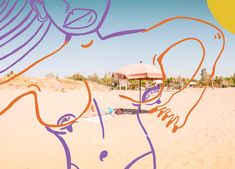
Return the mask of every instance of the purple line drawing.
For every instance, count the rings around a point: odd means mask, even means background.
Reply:
[[[97,102],[95,98],[93,98],[93,101],[95,105],[99,119],[101,125],[102,133],[102,137],[104,140],[105,136],[105,131],[103,122],[100,110]],[[100,157],[100,161],[104,161],[104,157],[105,159],[108,155],[108,151],[107,150],[103,150],[102,152],[101,150]]]
[[[25,46],[31,42],[32,40],[38,33],[41,29],[42,29],[43,25],[42,23],[40,26],[32,36],[24,43],[19,47],[15,49],[9,53],[4,56],[0,57],[0,60],[3,60],[7,58],[18,51],[24,46]]]
[[[4,72],[13,66],[29,54],[33,49],[37,47],[38,43],[39,45],[40,43],[44,38],[47,33],[48,32],[51,25],[51,23],[49,23],[46,30],[42,36],[36,43],[37,44],[35,44],[24,54],[9,66],[6,68],[0,71],[0,73],[3,73]],[[37,33],[41,28],[41,26],[36,33],[34,36],[33,34],[33,37],[36,36]],[[27,41],[26,43],[28,43]]]
[[[59,131],[52,129],[48,127],[46,127],[47,131],[55,135],[56,137],[61,143],[64,149],[66,158],[67,168],[67,169],[71,169],[72,165],[73,166],[77,169],[79,169],[79,168],[76,164],[72,163],[70,150],[69,147],[63,137],[64,134],[65,136],[68,132],[72,133],[73,131],[73,124],[65,127],[60,128]],[[71,120],[76,118],[76,116],[72,114],[66,114],[62,116],[57,120],[57,124],[63,124]],[[104,138],[104,127],[103,123],[102,118],[98,104],[96,100],[96,99],[93,98],[93,101],[96,107],[97,113],[99,117],[100,125],[101,123],[102,135],[103,140]],[[99,157],[100,161],[104,161],[104,157],[105,159],[108,155],[108,151],[106,150],[101,151],[101,152]]]
[[[0,8],[3,6],[6,0],[3,0],[0,4]]]
[[[56,136],[56,137],[61,143],[64,149],[66,157],[67,169],[71,169],[72,166],[76,168],[76,169],[80,169],[79,168],[76,164],[72,163],[71,158],[70,150],[66,142],[63,138],[62,136],[67,134],[68,132],[72,133],[73,132],[73,128],[72,125],[67,126],[59,129],[61,130],[59,131],[57,131],[48,127],[46,127],[47,131],[48,131]],[[72,114],[66,114],[62,116],[58,119],[57,124],[62,124],[70,120],[72,119],[70,118],[77,118]]]
[[[17,37],[18,37],[24,32],[30,29],[30,27],[33,23],[37,23],[39,25],[37,30],[33,34],[28,36],[22,44],[3,56],[0,56],[0,62],[24,49],[29,43],[31,46],[30,49],[23,54],[18,56],[16,60],[5,68],[0,67],[0,74],[8,70],[17,64],[30,54],[30,52],[36,48],[46,36],[52,25],[59,30],[65,37],[64,41],[69,42],[73,36],[81,36],[93,33],[96,33],[101,40],[106,40],[108,39],[126,35],[139,33],[145,31],[145,29],[138,29],[126,30],[112,33],[107,35],[103,35],[100,30],[108,14],[110,8],[111,0],[102,0],[100,4],[103,7],[101,12],[95,9],[97,6],[91,6],[90,9],[88,4],[83,4],[79,2],[73,3],[63,0],[58,0],[60,3],[60,7],[56,7],[49,4],[54,1],[46,0],[24,0],[25,4],[28,3],[31,9],[21,21],[15,19],[25,12],[25,6],[22,7],[15,16],[11,16],[14,9],[20,0],[16,0],[13,5],[8,10],[10,0],[5,0],[0,3],[0,20],[0,24],[7,19],[11,20],[4,25],[0,25],[0,30],[5,30],[13,22],[19,22],[14,27],[7,31],[7,33],[0,34],[0,41],[2,44],[0,46],[3,51],[5,45],[11,42]],[[136,114],[138,122],[146,137],[146,139],[150,147],[150,151],[143,154],[131,161],[125,168],[128,169],[132,167],[137,161],[149,155],[152,155],[153,161],[153,168],[156,169],[157,166],[156,161],[156,156],[154,147],[146,129],[140,117],[140,104],[132,104],[138,108]],[[69,132],[73,132],[73,127],[70,125],[60,129],[62,131],[57,131],[47,127],[45,128],[57,137],[63,146],[66,155],[67,165],[67,169],[71,169],[72,166],[78,169],[78,166],[73,163],[72,164],[70,151],[68,146],[62,136]],[[71,118],[75,118],[74,114],[65,114],[58,120],[58,124],[67,121]],[[102,130],[102,138],[105,138],[104,126],[96,100],[94,99],[99,117]],[[30,43],[41,31],[43,29],[43,34],[36,43],[30,44]],[[100,160],[102,161],[108,155],[108,151],[105,150],[100,153]],[[147,100],[149,92],[153,90],[148,89],[142,97],[142,101]],[[57,17],[56,10],[62,10],[62,17]],[[5,42],[1,42],[4,39],[12,34],[14,36]],[[159,104],[162,102],[159,100],[147,105]],[[157,92],[160,88],[155,88]],[[30,20],[31,16],[33,20]]]
[[[27,21],[33,13],[33,10],[31,10],[25,18],[16,26],[12,29],[6,33],[0,36],[0,40],[4,39],[5,38],[13,33],[20,28],[23,24],[27,22]],[[31,24],[27,26],[24,30],[25,32],[28,28],[32,23]]]
[[[0,28],[0,31],[4,29],[6,27],[13,22],[14,22],[14,21],[21,13],[25,8],[27,4],[27,2],[26,0],[24,4],[18,13],[13,17],[12,16],[11,20],[8,21],[5,25]]]
[[[140,117],[141,109],[141,104],[132,104],[137,107],[138,107],[136,112],[137,120],[140,126],[146,137],[146,139],[150,147],[150,151],[143,154],[132,160],[125,168],[125,169],[129,169],[139,160],[147,156],[148,155],[152,155],[153,167],[153,169],[156,169],[157,167],[156,160],[156,156],[154,147],[146,129]],[[153,87],[148,89],[143,93],[142,98],[142,102],[148,100],[148,97],[152,94],[154,94],[158,92],[159,90],[159,86],[155,86]],[[158,99],[158,101],[151,104],[158,104],[160,103],[160,99]]]
[[[2,23],[12,12],[16,6],[16,5],[18,1],[15,1],[15,3],[13,5],[7,13],[1,20],[0,18],[0,23]]]
[[[50,25],[52,25],[65,35],[65,41],[69,42],[73,36],[80,36],[90,34],[95,32],[102,41],[107,39],[125,35],[138,33],[143,31],[146,29],[137,29],[121,31],[109,34],[110,35],[102,35],[99,30],[100,29],[108,14],[110,7],[111,0],[104,0],[100,3],[103,5],[103,11],[98,13],[96,9],[91,9],[97,6],[93,6],[89,9],[86,4],[82,8],[78,2],[77,5],[71,4],[65,0],[59,0],[64,3],[60,8],[61,11],[64,11],[64,17],[58,18],[54,11],[55,7],[49,4],[53,1],[37,0],[25,0],[24,6],[20,9],[18,13],[14,16],[4,25],[0,25],[0,30],[7,28],[12,22],[16,21],[16,18],[20,16],[24,11],[26,3],[30,5],[31,10],[25,18],[18,24],[13,28],[4,34],[0,34],[0,41],[5,38],[12,34],[17,30],[23,27],[23,25],[27,22],[31,15],[36,15],[37,19],[30,22],[22,29],[9,40],[1,44],[0,47],[3,47],[10,42],[12,42],[15,38],[19,36],[24,32],[30,29],[30,27],[33,23],[37,22],[43,27],[47,25],[48,26],[40,40],[33,44],[31,48],[24,54],[16,59],[13,63],[9,65],[5,68],[0,68],[0,74],[8,70],[18,63],[24,58],[29,55],[32,50],[36,48],[45,37],[50,29]],[[40,31],[38,30],[27,41],[15,49],[14,48],[11,52],[0,57],[0,61],[15,54],[21,50],[23,50],[30,41],[33,40]],[[14,4],[2,20],[8,19],[14,8],[19,1],[16,0]],[[4,6],[0,14],[4,12],[7,8],[9,1],[4,0],[1,5]]]
[[[9,3],[9,0],[7,0],[7,2],[3,8],[0,12],[0,15],[4,12],[7,7]],[[5,2],[5,1],[4,0],[4,2]],[[3,4],[4,4],[4,3],[3,2]]]
[[[146,139],[150,147],[150,151],[143,154],[137,157],[130,162],[125,168],[125,169],[129,169],[137,162],[141,159],[149,155],[152,155],[153,165],[153,169],[157,169],[156,162],[156,156],[154,147],[146,129],[145,128],[143,123],[140,117],[140,105],[138,104],[132,104],[137,107],[138,107],[137,110],[136,114],[138,122],[146,137]],[[47,131],[48,131],[56,136],[56,137],[61,143],[64,149],[66,157],[67,169],[71,169],[73,165],[76,169],[80,169],[79,168],[76,164],[72,163],[70,150],[69,147],[66,142],[63,138],[62,136],[67,134],[68,132],[72,133],[73,131],[73,127],[72,125],[68,125],[68,126],[60,128],[60,131],[57,131],[48,127],[46,127]],[[95,98],[93,98],[93,102],[94,102],[101,127],[102,131],[102,137],[104,140],[105,136],[105,131],[103,122],[99,107],[97,102]],[[155,86],[145,91],[142,96],[142,101],[146,101],[151,94],[156,94],[159,90],[159,86]],[[62,116],[57,120],[57,124],[62,124],[72,119],[76,118],[75,115],[71,114],[66,114]],[[106,150],[102,150],[99,156],[100,161],[104,162],[104,157],[105,159],[108,155],[108,151]],[[154,104],[158,104],[160,102],[154,102]]]
[[[28,27],[29,26],[35,21],[37,17],[35,15],[33,19],[32,17],[32,20],[21,30],[12,37],[7,41],[0,45],[0,47],[1,47],[7,44],[16,38],[24,32]]]
[[[108,151],[107,150],[103,150],[100,154],[100,161],[104,161],[104,157],[105,159],[108,155]]]
[[[98,108],[98,104],[96,100],[97,99],[93,99],[93,101],[95,105],[97,111],[101,126],[102,130],[102,136],[103,140],[105,137],[105,133],[104,126],[102,118],[99,107]]]
[[[65,17],[62,25],[51,12],[49,6],[45,4],[49,1],[37,0],[29,0],[32,9],[24,19],[18,24],[6,33],[0,36],[0,40],[1,40],[16,32],[17,30],[22,29],[7,41],[1,44],[0,46],[3,47],[10,42],[12,42],[15,38],[19,36],[24,32],[28,30],[33,23],[38,22],[39,27],[35,33],[24,43],[9,53],[4,55],[0,57],[0,61],[5,59],[11,56],[19,51],[25,47],[29,43],[33,40],[43,27],[44,25],[48,25],[42,36],[26,53],[21,56],[14,62],[6,68],[0,70],[0,74],[4,72],[11,68],[19,62],[31,52],[44,38],[48,32],[50,28],[51,24],[61,31],[65,36],[65,41],[69,42],[72,36],[79,36],[97,32],[98,37],[102,40],[105,40],[111,38],[124,35],[141,32],[145,29],[141,29],[122,31],[114,33],[104,36],[99,32],[99,29],[102,25],[108,13],[110,6],[110,0],[106,1],[104,10],[98,21],[98,15],[96,11],[92,9],[84,8],[71,8],[71,5],[67,1],[63,0],[66,5],[65,8]],[[67,169],[71,169],[72,166],[78,169],[78,166],[72,163],[70,151],[68,146],[66,142],[62,136],[66,134],[73,131],[72,125],[59,129],[62,131],[57,131],[47,127],[46,128],[50,133],[54,134],[61,143],[64,149],[66,157],[67,165]],[[11,23],[15,21],[18,16],[23,13],[25,5],[28,1],[26,1],[24,5],[20,10],[9,22],[4,25],[0,25],[0,30],[6,29]],[[98,105],[94,98],[94,103],[96,106],[102,130],[102,138],[105,138],[104,126]],[[59,118],[57,123],[63,123],[71,118],[75,118],[74,114],[67,114]],[[99,158],[102,162],[108,155],[108,150],[103,150],[100,154]],[[9,17],[18,1],[17,0],[12,8],[8,12],[2,20],[2,21]],[[26,23],[31,16],[36,14],[37,21],[34,17],[27,25]],[[8,0],[1,12],[5,11],[8,5],[9,1]],[[81,20],[86,20],[82,25],[77,25]],[[22,26],[26,24],[26,26]]]

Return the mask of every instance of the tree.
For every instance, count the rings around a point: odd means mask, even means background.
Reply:
[[[88,80],[92,81],[93,82],[100,83],[100,79],[98,75],[95,73],[92,75],[88,76]]]
[[[73,76],[69,78],[72,79],[76,81],[84,81],[86,78],[82,75],[79,73],[75,73],[77,74],[71,75]]]
[[[201,71],[201,77],[200,84],[204,86],[208,83],[209,75],[206,70],[206,68],[203,68]]]
[[[10,73],[6,74],[6,77],[10,77],[10,76],[14,75],[14,71],[10,71]]]
[[[232,80],[232,85],[230,86],[235,87],[235,72],[231,78]]]
[[[223,78],[221,77],[216,76],[214,80],[214,85],[216,85],[216,87],[221,87],[222,86]]]
[[[49,73],[45,75],[45,78],[55,78],[55,75],[53,73]]]
[[[103,78],[100,79],[100,83],[103,85],[107,86],[111,86],[112,85],[112,81],[113,81],[111,76],[107,74],[105,74]]]

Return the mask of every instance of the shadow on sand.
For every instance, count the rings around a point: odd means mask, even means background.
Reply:
[[[137,111],[137,108],[135,109],[119,108],[121,109],[117,109],[115,114],[121,115],[121,114],[136,115]],[[147,113],[149,112],[146,110],[142,110],[142,108],[140,113],[142,113],[140,114]]]

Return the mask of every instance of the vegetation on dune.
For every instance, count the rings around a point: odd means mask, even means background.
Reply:
[[[87,76],[87,77],[79,73],[76,73],[71,76],[65,78],[61,78],[57,75],[50,73],[48,73],[44,78],[48,80],[46,82],[42,77],[41,81],[40,78],[36,78],[39,82],[39,84],[43,84],[47,82],[53,83],[57,88],[61,85],[65,86],[69,85],[71,89],[77,87],[73,87],[73,86],[77,86],[81,81],[87,80],[104,86],[108,88],[109,89],[119,89],[119,80],[113,77],[112,78],[112,73],[106,73],[103,77],[99,77],[98,74],[95,73],[91,75]],[[235,87],[235,72],[233,75],[228,77],[216,76],[211,80],[209,82],[209,87],[218,88],[220,88]],[[182,88],[185,84],[189,83],[190,80],[191,79],[179,76],[177,77],[168,77],[166,81],[165,80],[165,85],[167,89],[178,89]],[[193,87],[197,87],[201,88],[205,86],[208,82],[210,75],[205,68],[202,68],[202,69],[200,73],[200,79],[194,80],[193,79],[194,85]],[[19,86],[19,83],[27,83],[28,81],[33,82],[35,78],[28,78],[24,76],[21,76],[16,79],[11,81],[7,84],[4,85],[13,86]],[[129,80],[128,83],[128,89],[134,90],[139,88],[139,80]],[[153,81],[151,80],[142,80],[140,84],[144,87],[149,87],[153,86]],[[10,77],[14,75],[14,74],[13,70],[1,78],[5,79]],[[54,79],[54,81],[51,80]]]
[[[77,73],[68,78],[75,80],[76,82],[77,80],[82,81],[86,79],[86,80],[94,82],[105,86],[114,89],[118,89],[119,80],[113,77],[112,77],[111,73],[106,74],[102,77],[100,77],[95,73],[87,77],[84,76],[78,73]],[[232,76],[228,77],[216,76],[210,81],[209,82],[209,86],[214,88],[218,88],[235,87],[235,72]],[[165,86],[169,89],[179,89],[181,88],[190,81],[190,78],[188,78],[179,76],[177,77],[169,77],[165,82]],[[200,73],[200,79],[198,80],[192,80],[197,84],[194,86],[203,88],[207,83],[210,75],[209,72],[208,74],[206,68],[202,68],[201,72]],[[139,80],[129,80],[128,87],[128,89],[138,89],[139,85]],[[151,86],[153,85],[153,81],[149,80],[142,80],[141,83],[142,86]]]

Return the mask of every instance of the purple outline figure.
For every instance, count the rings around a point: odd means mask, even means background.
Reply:
[[[6,32],[2,34],[0,32],[0,47],[3,47],[7,44],[11,42],[18,37],[24,32],[32,28],[31,25],[36,23],[39,25],[38,28],[31,37],[19,46],[7,53],[3,56],[0,56],[0,62],[26,48],[27,44],[32,46],[23,54],[18,56],[12,63],[5,67],[1,67],[0,74],[7,71],[21,61],[27,56],[38,46],[45,37],[52,26],[56,27],[59,31],[65,35],[65,41],[69,42],[73,36],[80,36],[89,34],[96,33],[101,40],[105,40],[111,38],[124,35],[138,33],[143,31],[146,29],[140,29],[128,30],[117,32],[107,35],[103,36],[99,31],[108,14],[110,7],[111,0],[101,0],[98,2],[102,5],[98,5],[92,1],[91,3],[88,3],[89,0],[77,1],[61,0],[57,0],[56,3],[57,7],[54,6],[55,1],[43,0],[26,0],[22,8],[18,12],[14,17],[10,15],[15,7],[19,0],[16,0],[13,6],[8,11],[7,7],[9,4],[9,0],[5,0],[0,5],[4,7],[0,13],[7,12],[7,14],[2,20],[10,18],[10,21],[4,25],[0,25],[0,30],[4,30],[14,23],[19,21],[16,20],[26,11],[24,10],[26,3],[29,3],[31,10],[28,12],[26,17],[18,23],[12,28]],[[42,33],[41,37],[36,43],[32,44],[31,41],[40,33]],[[5,42],[1,43],[1,41],[10,36],[14,36]],[[62,12],[58,18],[58,9]],[[32,22],[28,22],[29,19]],[[34,18],[36,15],[37,19]]]
[[[66,132],[73,132],[73,128],[72,125],[68,125],[68,126],[60,128],[60,131],[55,130],[47,127],[46,128],[49,132],[55,135],[61,143],[64,149],[66,157],[67,169],[71,169],[73,165],[76,169],[80,169],[79,168],[76,164],[72,163],[70,151],[69,147],[66,142],[63,138],[62,136],[66,134],[68,133]],[[131,161],[125,168],[125,169],[129,169],[139,160],[147,156],[152,154],[153,164],[153,169],[157,169],[156,163],[156,159],[155,150],[152,143],[147,131],[144,126],[142,122],[139,113],[140,115],[140,105],[138,104],[133,104],[133,105],[138,107],[137,110],[136,114],[138,122],[146,137],[148,143],[150,147],[150,151],[139,156]],[[99,107],[97,101],[93,97],[93,101],[95,105],[99,119],[101,125],[102,133],[102,137],[104,140],[105,135],[105,131],[103,122]],[[154,94],[159,91],[159,87],[155,86],[145,91],[142,96],[142,101],[146,101],[151,94]],[[76,116],[72,114],[66,114],[62,116],[57,120],[57,125],[62,124],[75,118],[76,118]],[[104,158],[108,157],[108,152],[107,150],[103,150],[100,154],[100,161],[104,161]],[[157,100],[159,101],[152,103],[155,104],[160,104],[160,99]]]
[[[136,33],[144,31],[146,29],[139,29],[123,31],[118,32],[110,34],[110,35],[103,36],[99,31],[107,16],[110,8],[111,0],[99,0],[99,1],[100,6],[93,2],[95,1],[88,2],[91,0],[82,0],[78,2],[74,1],[65,0],[61,0],[56,4],[60,6],[60,11],[64,10],[64,14],[60,14],[60,18],[57,17],[58,13],[52,6],[49,1],[42,1],[42,4],[47,16],[48,16],[55,27],[62,32],[66,36],[65,41],[69,41],[72,36],[78,36],[85,35],[93,33],[97,33],[97,34],[101,40],[105,40],[106,39],[123,35]]]
[[[58,0],[54,1],[50,0],[24,0],[23,6],[14,17],[11,15],[20,0],[15,0],[12,5],[9,0],[5,0],[0,3],[0,23],[9,18],[11,22],[0,25],[0,47],[4,52],[4,46],[9,43],[12,42],[24,32],[31,29],[35,23],[38,25],[34,31],[32,36],[29,35],[22,44],[3,56],[0,56],[0,62],[10,57],[15,54],[19,57],[6,67],[0,67],[0,74],[8,70],[20,62],[34,50],[41,42],[45,37],[52,26],[56,27],[65,37],[65,41],[69,42],[73,36],[81,36],[93,33],[96,33],[99,38],[103,40],[120,36],[143,32],[147,29],[136,29],[120,31],[107,35],[103,35],[99,32],[108,14],[110,8],[111,0],[99,0],[99,6],[92,0],[82,0],[78,1],[74,0]],[[153,163],[154,169],[156,168],[155,153],[153,146],[146,130],[144,127],[139,115],[140,107],[142,105],[133,104],[138,107],[137,114],[137,119],[143,131],[150,146],[151,151],[140,156],[133,160],[126,168],[129,168],[140,159],[150,154],[153,156]],[[60,141],[63,145],[67,156],[67,168],[69,169],[73,166],[78,167],[71,162],[69,149],[63,138],[60,136],[68,133],[64,131],[55,131],[49,128],[46,129],[54,134]],[[28,3],[31,9],[27,12],[25,17],[23,13],[25,13],[24,7],[25,3]],[[27,51],[21,55],[18,55],[18,52],[31,45]],[[61,117],[58,122],[69,117],[73,117],[72,113]],[[72,125],[69,126],[60,130],[67,130],[72,133]],[[42,34],[37,42],[31,43],[40,33]],[[218,60],[217,58],[212,69],[214,70]],[[142,97],[142,100],[146,100],[147,95]],[[157,100],[154,104],[159,104],[160,100]],[[61,12],[58,18],[58,8]],[[23,15],[23,20],[19,17]],[[222,32],[219,31],[223,37],[224,36]],[[106,151],[102,153],[106,156]],[[56,8],[55,4],[49,5],[56,2]],[[214,26],[210,26],[218,30]],[[211,78],[215,74],[211,74]],[[184,20],[188,20],[185,17]],[[223,47],[220,53],[222,53]],[[224,37],[222,39],[224,42]],[[8,40],[4,39],[8,38]]]
[[[60,0],[56,1],[58,7],[50,6],[51,1],[39,0],[29,0],[30,5],[32,9],[25,18],[17,25],[12,29],[6,33],[0,36],[0,40],[4,39],[10,35],[16,33],[11,39],[4,43],[0,45],[1,47],[12,41],[23,32],[30,28],[33,22],[38,22],[39,24],[38,30],[33,34],[30,39],[9,53],[5,55],[0,57],[1,61],[23,49],[39,32],[46,24],[46,30],[38,42],[31,47],[26,53],[21,56],[14,62],[7,67],[1,70],[0,69],[0,74],[6,71],[12,67],[28,55],[44,38],[48,32],[51,25],[55,26],[59,30],[65,35],[65,41],[69,42],[73,36],[80,36],[89,34],[96,33],[101,40],[105,40],[111,38],[119,36],[142,32],[146,29],[139,29],[129,30],[117,32],[104,36],[99,31],[108,14],[110,7],[111,0],[103,0],[99,3],[104,6],[98,14],[98,10],[95,4],[91,3],[92,4],[90,8],[87,7],[87,1],[73,2],[66,0]],[[63,146],[65,151],[67,162],[67,169],[69,169],[73,166],[78,167],[71,162],[71,157],[70,153],[69,148],[65,141],[61,136],[68,133],[64,130],[71,132],[73,132],[72,125],[59,129],[62,131],[51,130],[53,129],[46,127],[47,130],[55,135],[59,139]],[[146,131],[140,119],[139,114],[139,107],[137,113],[137,117],[138,121],[146,135],[146,137],[151,148],[151,151],[137,158],[130,163],[126,168],[128,168],[141,158],[147,155],[152,153],[155,159],[155,154],[154,149]],[[59,119],[57,123],[62,123],[66,121],[72,117],[75,118],[74,114],[66,114]],[[96,106],[100,121],[102,129],[103,140],[104,138],[104,128],[101,115],[96,101],[94,98],[94,102]],[[33,19],[29,24],[19,31],[18,30],[25,25],[26,21],[32,16],[36,16],[38,20]],[[100,155],[100,160],[102,161],[108,155],[108,151],[103,150]],[[64,15],[57,17],[57,8],[64,9]],[[18,14],[11,19],[13,21],[20,15],[24,8],[23,6],[21,10]],[[11,13],[15,5],[8,12],[4,19],[8,17]],[[9,22],[3,26],[0,26],[0,30],[7,28]],[[8,0],[7,3],[2,11],[4,11],[8,5]],[[4,1],[1,5],[2,5],[6,2]],[[16,0],[15,4],[19,1]],[[24,1],[28,3],[28,0]],[[154,167],[155,165],[155,160],[154,161]]]
[[[154,147],[146,129],[145,128],[143,123],[140,117],[141,105],[139,104],[132,104],[137,107],[138,107],[136,112],[137,120],[146,137],[146,139],[150,147],[150,151],[139,156],[130,162],[125,168],[125,169],[129,169],[139,160],[151,154],[152,156],[153,165],[153,169],[156,169],[157,167],[156,160],[156,156]],[[143,93],[142,98],[142,102],[148,100],[150,95],[153,94],[157,93],[159,90],[159,86],[155,86],[151,88],[150,88]],[[150,104],[151,105],[155,104],[159,104],[161,103],[160,98],[158,100]]]
[[[60,131],[55,130],[48,127],[46,127],[47,131],[48,131],[56,136],[61,143],[64,149],[66,157],[67,169],[73,169],[71,168],[72,166],[75,167],[76,169],[80,169],[79,168],[76,164],[72,163],[70,150],[69,147],[66,142],[62,136],[67,134],[68,132],[72,133],[73,131],[73,124],[67,126],[59,129]],[[97,102],[96,99],[93,98],[93,101],[95,105],[101,126],[102,132],[102,137],[104,140],[105,134],[104,126],[103,122],[99,107]],[[71,120],[76,118],[76,116],[72,114],[66,114],[62,116],[57,120],[57,123],[58,125],[63,124]],[[104,157],[105,159],[108,155],[108,151],[106,150],[101,151],[101,152],[99,157],[100,161],[104,161]]]
[[[18,63],[31,53],[42,41],[48,32],[51,25],[51,21],[47,19],[48,20],[41,21],[38,16],[36,11],[30,4],[32,0],[24,0],[23,3],[19,3],[22,1],[16,0],[12,6],[8,0],[1,5],[5,4],[3,10],[0,12],[0,16],[4,16],[0,20],[0,46],[4,51],[4,47],[8,44],[13,42],[18,37],[24,38],[24,42],[18,46],[14,46],[10,52],[6,53],[2,56],[0,56],[0,60],[2,63],[6,59],[14,55],[17,55],[13,61],[4,67],[2,65],[0,69],[0,74],[8,70]],[[23,37],[23,33],[30,30],[30,32],[27,37]],[[22,6],[18,9],[14,9],[18,5]],[[13,15],[13,11],[17,11],[15,15]],[[32,41],[37,38],[39,39],[34,42]],[[22,52],[22,50],[27,48],[27,50]],[[6,23],[2,22],[6,20]],[[21,52],[23,54],[17,54]]]
[[[60,127],[60,131],[57,131],[48,127],[45,128],[51,133],[55,135],[61,143],[64,149],[66,157],[67,169],[73,169],[71,168],[72,166],[75,167],[77,169],[79,169],[79,167],[73,163],[72,164],[71,157],[71,156],[69,148],[66,142],[63,138],[62,136],[67,134],[67,132],[73,132],[73,130],[72,123],[71,125],[61,128]],[[58,119],[57,124],[62,124],[70,120],[72,119],[70,118],[77,118],[72,114],[66,114],[62,116]]]

